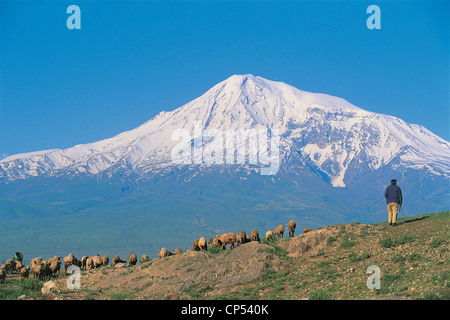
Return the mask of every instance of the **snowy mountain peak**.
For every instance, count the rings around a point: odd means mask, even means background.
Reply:
[[[282,82],[271,81],[257,76],[248,74],[232,76],[214,86],[200,97],[173,111],[160,113],[139,127],[111,138],[62,150],[48,150],[11,156],[0,161],[0,180],[5,182],[36,176],[61,176],[86,174],[97,175],[107,172],[110,176],[116,171],[131,171],[145,176],[153,170],[174,165],[171,159],[171,150],[177,142],[171,140],[172,133],[179,128],[193,133],[196,124],[201,123],[203,130],[212,129],[224,132],[229,129],[277,129],[281,135],[280,148],[281,163],[287,163],[293,154],[299,153],[301,158],[326,176],[334,187],[343,187],[349,171],[364,167],[373,171],[390,164],[400,170],[411,168],[422,170],[448,178],[450,174],[450,144],[421,126],[409,124],[398,118],[366,111],[341,98],[328,95],[303,91]]]

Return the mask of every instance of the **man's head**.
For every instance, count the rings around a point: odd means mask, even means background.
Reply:
[[[391,185],[392,184],[396,185],[397,181],[396,179],[392,179],[391,181]]]

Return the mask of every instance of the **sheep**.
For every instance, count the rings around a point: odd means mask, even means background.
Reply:
[[[10,270],[12,274],[15,270],[16,266],[16,262],[14,260],[10,259],[9,259],[5,262],[5,266],[4,269],[7,274]]]
[[[25,267],[22,267],[20,271],[21,277],[21,281],[25,280],[23,279],[28,279],[29,275],[29,269]]]
[[[109,257],[108,255],[104,255],[102,258],[102,265],[104,266],[108,266],[109,262]]]
[[[61,262],[58,260],[53,260],[53,262],[51,263],[49,268],[53,277],[55,277],[60,274]]]
[[[266,232],[265,237],[268,242],[269,240],[273,235],[273,232],[270,230]]]
[[[203,237],[201,237],[198,241],[198,246],[201,251],[206,251],[207,249],[207,242],[205,238]]]
[[[227,244],[230,244],[230,250],[234,248],[236,245],[236,237],[234,233],[233,232],[229,232],[224,234],[216,236],[219,241],[221,242],[222,248],[224,251],[226,248]]]
[[[193,241],[192,250],[195,251],[200,251],[199,242],[199,240],[195,240]]]
[[[40,281],[44,280],[46,275],[47,269],[45,265],[46,264],[41,263],[40,264],[36,264],[31,268],[35,278],[37,276]]]
[[[31,267],[35,267],[33,266],[40,264],[42,261],[42,257],[37,257],[31,260]]]
[[[124,260],[120,259],[119,255],[114,255],[113,257],[113,261],[111,265],[111,266],[115,266],[118,263],[126,263],[126,260]]]
[[[92,262],[93,260],[94,268],[98,268],[102,266],[102,259],[98,254],[94,256],[91,256]]]
[[[28,279],[29,275],[29,269],[26,267],[22,267],[20,271],[21,277],[21,281],[25,280],[23,279]]]
[[[255,241],[260,242],[260,239],[258,230],[254,229],[251,232],[251,237],[250,235],[251,241]]]
[[[89,256],[86,260],[86,270],[94,269],[94,262],[92,258],[90,257]]]
[[[74,257],[72,253],[71,252],[68,256],[64,257],[63,262],[64,260],[64,267],[66,272],[67,272],[67,268],[71,265],[75,264]]]
[[[303,233],[307,233],[311,231],[312,231],[312,229],[307,227],[305,227],[303,231]]]
[[[176,248],[174,251],[174,255],[182,254],[180,253],[182,252],[180,248]]]
[[[169,251],[164,247],[163,247],[160,252],[158,256],[159,256],[159,258],[167,257],[172,255],[174,254]]]
[[[295,232],[296,224],[297,223],[293,220],[290,220],[287,225],[287,226],[289,233],[289,237],[293,237]]]
[[[277,226],[273,232],[273,234],[277,235],[277,240],[279,240],[281,236],[282,239],[283,237],[284,231],[285,229],[283,225],[278,225],[280,226]]]
[[[246,233],[245,231],[241,231],[236,234],[236,241],[237,245],[242,244],[244,244],[246,241]]]
[[[15,271],[19,273],[20,273],[21,269],[24,267],[22,263],[20,262],[22,261],[16,261]]]
[[[86,270],[86,264],[88,257],[86,256],[84,256],[81,258],[82,268],[80,269],[85,270]]]
[[[137,261],[137,257],[135,253],[130,253],[128,262],[130,266],[131,265],[136,265]]]
[[[214,245],[220,247],[222,247],[222,241],[220,239],[220,235],[216,235],[215,237],[210,239],[209,241],[209,245]]]
[[[5,269],[1,268],[0,271],[0,283],[4,283],[5,281],[6,276],[6,272]]]
[[[61,260],[61,256],[55,256],[53,257],[48,259],[47,261],[50,266],[54,261],[59,261]]]

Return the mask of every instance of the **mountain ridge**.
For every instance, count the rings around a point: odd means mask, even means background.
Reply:
[[[195,130],[194,121],[201,122],[202,132],[208,128],[220,130],[231,129],[279,129],[281,134],[280,149],[285,151],[281,157],[286,157],[296,144],[291,141],[303,139],[298,150],[309,157],[316,167],[330,177],[332,185],[336,187],[345,187],[344,179],[349,163],[363,153],[368,152],[368,164],[373,170],[387,164],[398,156],[402,157],[405,163],[420,163],[431,172],[449,177],[450,167],[450,144],[419,125],[409,124],[398,118],[366,111],[341,98],[299,90],[287,84],[249,75],[234,75],[217,84],[201,96],[170,112],[163,111],[137,128],[126,131],[110,138],[65,149],[53,149],[10,156],[0,161],[0,179],[5,182],[40,175],[53,175],[57,171],[66,170],[68,174],[81,173],[98,174],[113,166],[130,167],[132,171],[147,167],[158,168],[158,163],[163,166],[171,166],[170,151],[174,144],[169,138],[171,132],[179,128],[184,128],[191,132]],[[404,149],[409,146],[413,149],[408,154]]]

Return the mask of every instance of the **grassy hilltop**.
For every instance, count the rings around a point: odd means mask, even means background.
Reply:
[[[68,290],[66,286],[67,275],[63,273],[54,280],[60,291],[43,295],[40,289],[42,284],[32,278],[21,283],[18,275],[8,275],[4,284],[0,284],[0,299],[51,299],[217,299],[245,299],[249,300],[270,299],[296,300],[301,299],[450,299],[449,233],[450,211],[398,219],[398,226],[392,227],[386,223],[370,224],[357,223],[327,226],[301,235],[302,230],[297,230],[295,237],[267,241],[246,243],[232,250],[221,251],[211,246],[206,253],[190,251],[177,255],[141,263],[135,266],[106,267],[81,272],[81,290]],[[380,289],[368,289],[366,284],[370,274],[365,273],[370,265],[377,265],[381,270]]]

